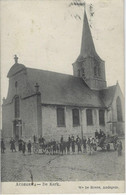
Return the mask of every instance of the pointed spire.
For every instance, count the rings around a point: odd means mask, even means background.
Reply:
[[[88,21],[87,15],[86,12],[86,8],[84,5],[84,13],[83,28],[82,36],[81,49],[79,59],[81,60],[82,58],[91,57],[95,57],[99,59],[100,59],[100,58],[96,52],[92,36]]]

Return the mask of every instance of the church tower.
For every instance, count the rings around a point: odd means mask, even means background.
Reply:
[[[86,13],[86,11],[84,11],[83,29],[82,36],[81,49],[80,54],[76,61],[72,64],[73,66],[73,72],[74,76],[80,77],[84,79],[84,80],[91,89],[98,90],[106,88],[105,68],[105,63],[98,55],[95,49],[95,48],[88,21]]]

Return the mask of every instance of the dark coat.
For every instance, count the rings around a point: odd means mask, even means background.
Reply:
[[[25,153],[26,147],[25,143],[23,143],[22,148],[22,152]]]

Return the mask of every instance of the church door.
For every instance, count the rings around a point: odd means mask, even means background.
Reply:
[[[22,120],[14,120],[13,123],[13,136],[15,140],[17,140],[22,137]]]

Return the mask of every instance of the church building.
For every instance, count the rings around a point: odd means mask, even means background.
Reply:
[[[12,137],[16,139],[22,138],[31,139],[34,135],[38,137],[42,136],[46,139],[52,139],[59,140],[62,134],[65,140],[69,135],[80,136],[94,136],[95,131],[102,129],[107,134],[113,135],[116,134],[120,135],[124,134],[124,98],[119,85],[117,81],[115,85],[107,87],[105,68],[105,62],[99,56],[96,51],[90,29],[86,13],[85,11],[84,16],[82,38],[80,54],[73,64],[73,75],[70,75],[49,71],[30,68],[18,62],[18,58],[15,54],[15,64],[10,69],[7,76],[9,80],[9,87],[7,97],[3,99],[2,112],[2,125],[3,137],[9,139]]]

